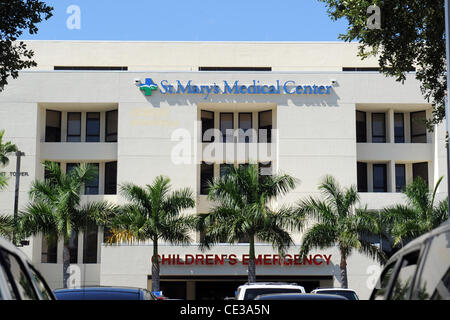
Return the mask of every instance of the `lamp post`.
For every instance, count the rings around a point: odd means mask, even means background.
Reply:
[[[13,244],[17,246],[16,232],[17,228],[18,207],[19,195],[20,175],[21,157],[26,155],[25,154],[25,153],[20,151],[16,151],[16,164],[15,185],[15,189],[14,210],[14,218],[13,239]]]
[[[448,139],[450,138],[448,133],[449,131],[449,99],[448,99],[450,91],[450,24],[450,13],[449,0],[445,0],[445,28],[446,50],[446,56],[447,70],[446,68],[447,76],[447,95],[445,103],[446,127],[447,135]],[[450,148],[447,141],[447,193],[449,196],[450,188]],[[450,219],[450,197],[448,197],[448,205],[449,221]]]

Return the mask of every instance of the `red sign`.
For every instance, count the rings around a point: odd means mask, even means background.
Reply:
[[[249,259],[249,255],[247,254],[242,255],[240,260],[235,254],[224,254],[220,255],[214,254],[195,254],[197,255],[187,254],[183,257],[180,255],[174,255],[170,254],[168,255],[159,255],[159,262],[163,265],[222,265],[226,264],[233,265],[240,263],[243,265],[248,265]],[[299,255],[290,255],[288,254],[283,257],[279,255],[266,254],[262,255],[258,255],[255,259],[255,265],[278,265],[291,266],[310,265],[317,266],[330,264],[332,255],[319,254],[307,256],[303,258]]]

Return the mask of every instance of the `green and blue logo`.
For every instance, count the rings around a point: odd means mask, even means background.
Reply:
[[[140,90],[144,92],[145,96],[150,96],[152,95],[152,91],[156,91],[158,88],[157,84],[155,84],[151,78],[146,78],[145,81],[145,83],[141,83],[139,84]]]

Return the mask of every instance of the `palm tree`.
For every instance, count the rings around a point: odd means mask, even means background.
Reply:
[[[277,210],[270,209],[270,203],[294,188],[296,183],[295,179],[288,175],[260,175],[256,165],[251,164],[247,167],[243,166],[238,168],[231,167],[223,177],[215,179],[210,185],[209,199],[217,203],[210,213],[204,216],[199,228],[206,233],[201,243],[202,249],[211,247],[210,245],[222,242],[234,243],[242,239],[248,239],[249,245],[248,282],[252,283],[256,281],[255,250],[255,239],[271,243],[278,251],[282,255],[287,248],[294,242],[286,229],[294,227],[293,212],[288,206]]]
[[[9,239],[13,231],[13,228],[14,224],[13,219],[11,215],[0,215],[0,236],[2,236]]]
[[[406,187],[405,194],[407,198],[407,203],[393,206],[385,208],[382,212],[382,217],[393,239],[393,246],[402,246],[406,242],[432,230],[437,227],[448,219],[448,209],[447,205],[448,197],[435,205],[435,198],[439,185],[444,177],[439,178],[432,192],[431,193],[426,183],[422,178],[418,177],[410,184]]]
[[[376,217],[368,213],[365,208],[360,209],[355,207],[359,201],[359,197],[355,185],[348,188],[341,188],[332,176],[326,176],[318,187],[323,196],[323,200],[316,199],[311,197],[305,200],[300,201],[297,208],[300,220],[303,221],[308,218],[312,218],[316,223],[304,233],[301,250],[301,255],[305,256],[311,249],[316,248],[323,249],[329,247],[337,247],[340,253],[341,287],[348,288],[347,273],[347,259],[353,250],[357,250],[361,253],[367,255],[380,261],[385,261],[384,253],[376,246],[366,240],[368,235],[379,234],[380,224]],[[302,232],[304,228],[299,228]]]
[[[70,259],[69,240],[73,232],[77,232],[86,228],[88,224],[97,222],[97,216],[104,215],[104,212],[114,211],[114,207],[105,202],[89,202],[82,205],[80,202],[80,191],[83,184],[90,181],[96,176],[96,172],[93,166],[85,164],[81,164],[67,173],[63,173],[57,163],[51,162],[45,162],[44,165],[48,173],[48,177],[45,181],[35,180],[32,184],[30,195],[31,201],[23,211],[19,215],[18,222],[19,232],[25,237],[41,233],[47,236],[61,237],[64,241],[63,262],[63,284],[66,288],[69,275],[67,271],[70,265]]]
[[[107,224],[111,233],[110,243],[126,241],[144,241],[151,240],[153,244],[152,267],[152,291],[156,292],[160,291],[160,268],[158,254],[158,244],[160,239],[178,245],[184,245],[190,243],[191,239],[189,233],[195,228],[197,221],[197,217],[181,215],[181,211],[195,206],[195,202],[193,192],[188,187],[170,192],[171,187],[169,178],[162,176],[157,176],[152,184],[142,187],[129,183],[120,185],[120,192],[129,202],[129,204],[122,206],[120,211],[117,215],[110,218]]]
[[[0,166],[4,166],[8,165],[9,161],[8,156],[12,153],[16,152],[18,150],[17,146],[8,141],[9,142],[3,143],[3,137],[5,133],[5,130],[1,130],[0,133]]]

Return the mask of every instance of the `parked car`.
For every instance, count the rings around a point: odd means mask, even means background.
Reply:
[[[305,293],[305,290],[303,286],[300,286],[295,283],[288,283],[266,282],[258,282],[254,283],[247,283],[238,287],[236,294],[236,300],[254,300],[257,296],[267,294],[290,293]]]
[[[68,288],[64,289],[58,289],[54,290],[54,294],[57,300],[158,300],[149,290],[138,288],[120,287],[116,287],[98,286],[96,287]]]
[[[40,273],[31,263],[24,253],[10,242],[5,239],[0,237],[0,300],[54,300],[55,298],[50,288]]]
[[[318,288],[311,291],[311,293],[316,294],[329,294],[342,296],[349,300],[359,300],[359,299],[355,291],[351,289],[339,288]]]
[[[441,226],[426,234],[412,241],[392,256],[388,261],[382,272],[378,282],[370,297],[371,300],[446,300],[450,299],[450,223],[446,222]]]
[[[343,296],[338,295],[326,294],[315,294],[309,293],[311,294],[286,293],[283,293],[279,294],[268,294],[260,295],[255,298],[255,300],[349,300]]]

